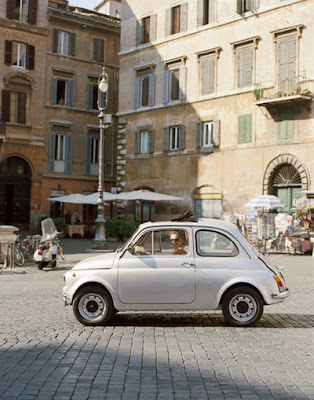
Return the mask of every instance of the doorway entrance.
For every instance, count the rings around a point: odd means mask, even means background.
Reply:
[[[31,170],[27,162],[21,158],[17,157],[10,157],[0,164],[0,224],[21,226],[22,225],[28,225],[30,221],[30,209],[31,175]]]

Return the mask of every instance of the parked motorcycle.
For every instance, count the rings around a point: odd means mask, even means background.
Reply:
[[[40,242],[39,247],[34,254],[33,259],[40,270],[46,267],[55,268],[57,261],[57,256],[59,253],[63,260],[63,251],[62,247],[60,243],[59,236],[61,233],[57,231],[53,221],[50,217],[41,222],[42,234],[42,238]]]

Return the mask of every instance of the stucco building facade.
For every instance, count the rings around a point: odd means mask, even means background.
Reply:
[[[192,208],[198,217],[226,217],[231,214],[244,211],[244,205],[250,198],[262,194],[277,194],[285,203],[289,212],[293,209],[293,199],[301,195],[302,190],[313,189],[314,159],[313,103],[312,99],[314,70],[311,60],[311,50],[314,27],[312,20],[314,0],[262,0],[244,1],[216,0],[160,1],[157,6],[138,0],[124,0],[122,4],[119,107],[118,184],[121,190],[133,190],[141,187],[185,198],[179,202],[146,204],[146,217],[155,212],[159,220]],[[134,211],[129,205],[124,211],[130,216]]]

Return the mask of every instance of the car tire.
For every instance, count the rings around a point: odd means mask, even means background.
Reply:
[[[79,291],[75,297],[73,303],[73,308],[74,314],[79,322],[85,325],[91,326],[102,325],[106,323],[111,317],[113,313],[114,309],[111,297],[105,290],[99,287],[93,286],[89,286],[91,287],[86,287]]]
[[[257,291],[252,288],[243,286],[244,287],[237,287],[233,289],[226,293],[222,301],[222,309],[226,322],[231,325],[241,327],[250,326],[256,324],[260,319],[263,313],[264,304],[263,300],[261,296]]]

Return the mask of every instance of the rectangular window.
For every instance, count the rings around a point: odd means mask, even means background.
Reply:
[[[293,108],[288,108],[279,112],[279,139],[292,139],[294,136],[294,130],[295,112]]]
[[[19,67],[26,68],[26,48],[27,48],[26,44],[16,42],[12,42],[12,65],[18,66]]]
[[[203,125],[202,137],[201,142],[201,146],[204,147],[212,147],[213,145],[213,122],[205,122]]]
[[[150,16],[149,16],[142,19],[142,43],[148,43],[150,40]]]
[[[175,126],[165,127],[163,130],[163,152],[182,150],[185,148],[185,126],[181,125],[177,125],[179,126]]]
[[[64,55],[68,55],[69,53],[69,33],[67,32],[62,31],[58,31],[58,53]]]
[[[236,53],[237,65],[237,87],[239,88],[243,87],[250,86],[253,84],[253,47],[248,47],[250,48],[242,48],[237,49]]]
[[[152,130],[142,130],[144,131],[139,131],[135,132],[135,144],[134,153],[137,154],[144,154],[153,153],[154,151],[154,131]]]
[[[241,15],[245,13],[246,12],[250,11],[254,11],[255,7],[255,1],[253,0],[237,0],[237,13]]]
[[[179,127],[171,127],[170,130],[170,150],[179,150]]]
[[[284,94],[289,95],[289,93],[293,92],[296,87],[296,58],[297,40],[296,36],[289,36],[291,37],[282,38],[277,40],[277,46],[278,68],[278,90]]]
[[[207,148],[218,147],[220,144],[220,121],[218,120],[213,120],[215,121],[198,122],[196,125],[196,147],[199,148]]]
[[[179,73],[179,69],[172,69],[174,70],[170,70],[170,98],[172,101],[180,99],[179,98],[179,86],[180,88],[179,81],[180,78]]]
[[[15,17],[14,19],[25,22],[28,22],[29,10],[29,0],[15,0]]]
[[[60,134],[57,134],[56,136],[55,149],[55,155],[54,159],[57,161],[64,161],[65,159],[65,136]]]
[[[163,94],[162,99],[163,103],[167,103],[171,101],[184,100],[186,96],[186,68],[182,61],[182,63],[178,63],[166,65],[164,72],[163,85]]]
[[[17,92],[11,91],[10,94],[10,100],[9,111],[10,109],[9,117],[9,121],[7,122],[13,122],[18,123],[25,124],[26,120],[25,116],[26,106],[26,93],[22,92]]]
[[[149,143],[149,132],[147,131],[142,131],[140,135],[140,153],[142,154],[146,154],[150,152]]]
[[[55,53],[68,56],[68,55],[73,56],[75,55],[75,35],[74,33],[56,29],[53,29],[52,34],[52,51]]]
[[[97,38],[93,38],[93,60],[97,62],[104,62],[105,44],[104,40],[102,39]]]
[[[180,6],[176,6],[171,9],[171,34],[175,34],[180,32]]]
[[[67,135],[56,133],[50,133],[49,138],[49,172],[71,173],[72,169],[72,135],[68,134]]]
[[[209,24],[215,21],[215,4],[216,0],[197,0],[197,25],[198,27]]]
[[[137,77],[135,78],[134,93],[134,108],[144,107],[149,106],[153,106],[155,103],[155,74],[151,73],[152,69],[145,69],[143,70],[137,71]]]
[[[64,79],[60,78],[52,78],[51,85],[51,104],[69,107],[73,107],[74,101],[74,82],[71,80]]]
[[[252,127],[252,115],[250,114],[246,114],[248,115],[243,115],[238,117],[238,142],[239,144],[246,143],[250,143],[252,140],[252,135],[251,131]]]

